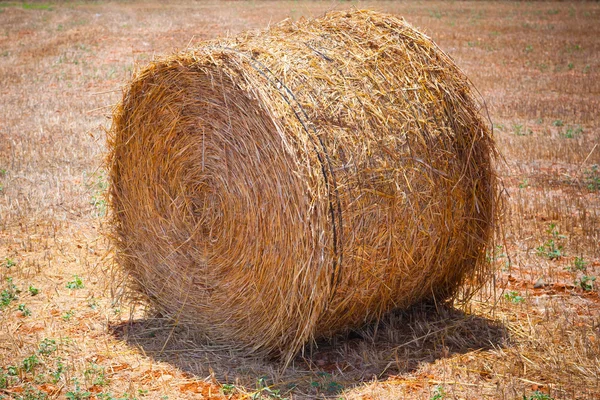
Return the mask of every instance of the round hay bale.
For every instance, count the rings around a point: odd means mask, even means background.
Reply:
[[[157,309],[180,322],[192,323],[211,340],[258,354],[279,353],[290,359],[307,341],[375,320],[386,312],[428,299],[442,300],[453,296],[466,278],[472,280],[486,273],[485,252],[491,240],[498,189],[492,164],[495,152],[490,130],[480,115],[481,108],[466,77],[431,40],[397,17],[368,11],[333,12],[319,19],[282,23],[266,32],[241,34],[237,37],[210,41],[199,47],[156,60],[135,74],[115,112],[110,140],[110,198],[119,264],[130,274],[137,287]]]

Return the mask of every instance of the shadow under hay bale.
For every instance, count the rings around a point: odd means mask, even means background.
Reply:
[[[244,356],[224,348],[218,348],[205,342],[194,329],[183,326],[174,326],[166,320],[151,318],[114,324],[108,327],[116,337],[142,349],[146,355],[158,361],[169,363],[184,371],[203,378],[212,374],[221,384],[234,383],[249,390],[259,389],[257,379],[262,377],[275,389],[286,395],[289,390],[296,398],[330,396],[371,381],[375,377],[382,380],[397,375],[410,375],[425,363],[433,363],[437,360],[473,351],[504,347],[508,339],[508,331],[496,321],[467,314],[446,306],[436,307],[426,304],[420,304],[403,311],[395,311],[386,315],[379,323],[367,325],[358,329],[354,335],[339,335],[331,342],[320,342],[316,348],[294,358],[289,368],[282,373],[278,362]]]
[[[139,292],[164,315],[200,332],[213,342],[261,355],[281,354],[288,363],[307,342],[376,320],[389,311],[429,299],[439,301],[451,298],[466,280],[471,284],[483,281],[487,273],[486,250],[490,242],[496,213],[497,185],[492,166],[494,154],[493,140],[467,78],[431,40],[394,16],[359,10],[331,13],[322,18],[278,25],[266,32],[213,41],[196,48],[151,63],[136,74],[115,111],[110,141],[110,198],[118,263],[129,273]]]

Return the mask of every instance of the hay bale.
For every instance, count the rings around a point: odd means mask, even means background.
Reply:
[[[465,279],[486,275],[485,253],[492,235],[497,189],[493,168],[494,144],[467,78],[431,40],[400,19],[386,14],[358,10],[331,13],[320,19],[285,22],[267,31],[207,42],[202,46],[152,62],[134,76],[114,114],[110,147],[111,202],[118,260],[152,304],[176,321],[192,323],[210,339],[259,354],[281,353],[289,359],[309,340],[372,321],[391,309],[405,307],[425,299],[443,300],[452,296]]]

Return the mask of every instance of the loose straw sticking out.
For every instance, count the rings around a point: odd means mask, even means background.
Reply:
[[[287,362],[307,341],[374,320],[387,311],[427,299],[445,300],[452,297],[465,280],[480,282],[488,273],[484,255],[492,237],[498,189],[493,169],[494,145],[467,78],[432,41],[397,17],[368,11],[333,12],[320,19],[281,24],[265,32],[243,34],[236,38],[218,40],[151,63],[135,75],[114,114],[109,154],[114,233],[119,263],[132,277],[138,290],[160,311],[179,321],[193,324],[213,341],[258,354],[281,354]]]

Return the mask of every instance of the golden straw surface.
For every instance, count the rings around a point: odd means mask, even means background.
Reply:
[[[281,353],[288,361],[307,341],[375,320],[387,311],[428,299],[442,300],[451,297],[464,282],[486,276],[485,253],[492,237],[498,190],[492,164],[495,152],[491,133],[480,115],[481,108],[466,77],[431,40],[395,16],[361,10],[330,13],[319,19],[283,23],[267,31],[208,42],[199,47],[154,61],[136,74],[115,111],[109,145],[112,217],[119,264],[130,274],[137,287],[158,310],[181,322],[191,323],[211,340],[257,354]]]

